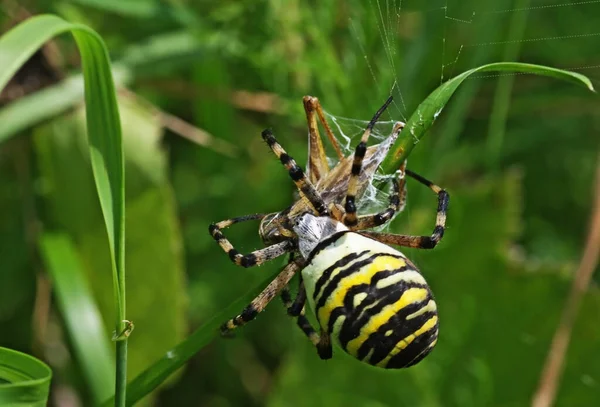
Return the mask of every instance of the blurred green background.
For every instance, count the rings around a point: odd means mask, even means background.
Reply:
[[[307,133],[301,97],[308,94],[318,97],[333,117],[355,119],[349,127],[360,129],[391,92],[396,97],[384,120],[404,120],[441,81],[484,63],[515,60],[577,70],[600,86],[600,2],[572,4],[517,0],[483,1],[298,1],[54,0],[2,1],[0,8],[0,33],[33,14],[48,12],[94,27],[108,43],[120,96],[126,158],[128,316],[137,326],[129,341],[131,379],[193,330],[283,265],[281,260],[248,271],[234,266],[206,232],[209,223],[249,213],[279,211],[292,202],[293,184],[260,138],[260,130],[270,126],[286,149],[301,163],[306,161]],[[255,322],[238,331],[234,340],[217,339],[197,355],[166,385],[143,401],[148,406],[519,406],[531,404],[584,245],[591,215],[599,148],[600,106],[597,96],[570,84],[527,75],[490,75],[468,80],[409,158],[409,167],[447,189],[452,195],[446,237],[434,251],[406,251],[428,279],[439,305],[441,332],[436,350],[421,364],[404,371],[383,371],[359,363],[336,349],[332,360],[322,361],[277,300]],[[63,36],[35,54],[0,96],[0,345],[35,354],[53,367],[52,405],[60,406],[90,405],[90,385],[82,376],[81,356],[66,322],[73,307],[48,275],[52,255],[44,243],[57,234],[71,242],[109,336],[113,315],[108,247],[89,164],[76,47],[71,39]],[[556,400],[558,406],[600,406],[600,294],[596,272],[577,316]],[[429,234],[435,217],[435,196],[410,180],[408,208],[393,221],[392,232]],[[261,246],[256,223],[231,227],[227,235],[245,253]]]

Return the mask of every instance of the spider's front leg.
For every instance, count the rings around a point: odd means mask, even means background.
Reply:
[[[438,205],[435,226],[431,236],[420,236],[400,235],[367,231],[361,231],[360,233],[373,238],[387,244],[409,247],[413,248],[432,249],[437,245],[444,235],[446,220],[446,214],[449,203],[449,195],[445,190],[429,181],[421,176],[407,169],[405,174],[410,176],[422,184],[427,186],[438,195]]]
[[[288,155],[281,145],[277,141],[270,130],[267,129],[262,132],[262,136],[264,140],[287,170],[299,191],[309,202],[315,211],[319,216],[324,216],[329,214],[327,206],[319,193],[307,177],[304,172],[290,155]]]
[[[221,221],[221,222],[211,224],[209,227],[209,232],[214,239],[224,251],[228,254],[230,259],[237,265],[245,268],[255,266],[276,258],[291,250],[292,242],[287,240],[252,252],[248,254],[242,254],[237,250],[233,246],[227,238],[222,234],[222,229],[229,227],[233,224],[246,221],[263,219],[268,214],[254,214]]]

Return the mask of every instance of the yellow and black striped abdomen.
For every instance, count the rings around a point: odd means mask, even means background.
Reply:
[[[411,366],[423,359],[435,346],[438,333],[438,318],[436,305],[426,281],[413,264],[400,252],[384,244],[354,232],[344,231],[333,235],[318,244],[308,260],[308,264],[302,271],[309,301],[323,330],[331,334],[346,352],[364,362],[384,368],[401,368]]]

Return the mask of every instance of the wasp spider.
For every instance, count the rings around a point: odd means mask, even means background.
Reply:
[[[288,208],[278,213],[250,215],[226,220],[210,225],[209,232],[235,264],[244,267],[254,266],[291,252],[289,262],[272,282],[237,316],[221,326],[223,335],[255,318],[276,295],[280,294],[291,316],[295,317],[299,326],[316,348],[319,356],[324,360],[332,357],[332,337],[347,353],[364,362],[384,368],[401,368],[411,366],[423,359],[436,344],[438,333],[438,318],[436,305],[429,287],[415,265],[401,253],[387,245],[431,249],[443,238],[449,197],[443,189],[401,166],[392,180],[393,188],[388,207],[380,213],[357,216],[356,202],[368,185],[391,144],[403,127],[402,122],[395,125],[389,143],[367,147],[367,141],[377,120],[391,102],[391,96],[369,122],[352,156],[344,156],[325,118],[317,98],[306,96],[304,102],[309,131],[309,157],[307,174],[303,171],[281,146],[269,130],[263,131],[262,137],[287,170],[301,197]],[[375,232],[366,230],[386,223],[405,206],[405,174],[430,188],[439,197],[435,227],[431,236],[414,236]],[[259,234],[266,247],[248,254],[239,253],[221,231],[235,223],[249,220],[261,220]],[[338,155],[339,162],[331,169],[327,162],[317,120],[321,122],[328,138]],[[299,292],[294,300],[287,286],[293,276],[301,271]],[[319,326],[318,333],[311,325],[305,314],[306,299],[315,313]]]

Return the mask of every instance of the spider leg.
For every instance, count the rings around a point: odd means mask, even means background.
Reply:
[[[262,137],[287,170],[290,176],[303,196],[307,199],[317,213],[321,216],[328,215],[328,210],[326,205],[321,196],[306,176],[304,172],[297,164],[293,158],[287,154],[283,148],[277,141],[270,130],[267,129],[262,132]]]
[[[306,292],[303,279],[300,273],[299,278],[298,291],[296,297],[292,303],[291,298],[289,291],[289,286],[282,292],[282,299],[287,309],[288,315],[295,317],[299,316],[300,314],[304,312],[304,308],[306,301]]]
[[[445,190],[410,170],[406,170],[406,174],[423,184],[427,186],[438,195],[438,204],[435,227],[431,236],[422,236],[400,235],[367,231],[362,231],[359,233],[373,238],[384,243],[414,248],[430,249],[435,247],[443,237],[445,229],[446,217],[446,213],[449,203],[449,195]]]
[[[311,183],[315,184],[329,172],[329,168],[322,138],[319,132],[317,118],[321,123],[325,130],[326,135],[336,152],[338,160],[341,161],[344,157],[338,142],[333,133],[325,117],[324,112],[318,98],[306,95],[303,99],[303,104],[306,115],[309,132],[309,147],[308,172]]]
[[[299,290],[295,300],[292,302],[291,296],[288,287],[285,287],[281,294],[282,299],[288,311],[289,315],[296,318],[297,324],[310,341],[316,347],[318,354],[321,359],[330,359],[332,356],[332,349],[330,336],[321,329],[320,335],[317,333],[305,315],[305,311],[306,293],[303,281],[300,280]]]
[[[356,146],[351,171],[345,203],[345,209],[346,213],[343,220],[344,224],[349,227],[353,227],[357,225],[358,220],[357,220],[355,200],[359,185],[358,184],[359,178],[362,168],[362,162],[367,150],[367,142],[371,132],[377,121],[381,115],[392,101],[392,97],[391,95],[375,114],[365,129],[365,130],[358,145]]]
[[[312,343],[316,346],[320,342],[320,337],[310,323],[305,314],[304,302],[299,307],[299,309],[295,309],[296,303],[301,296],[301,292],[299,292],[297,298],[292,302],[291,294],[288,287],[285,287],[281,293],[281,297],[284,304],[287,309],[289,315],[295,318],[298,326]],[[304,294],[304,300],[306,297]]]
[[[226,228],[233,224],[245,221],[263,219],[267,214],[254,214],[226,220],[209,225],[209,232],[214,239],[224,251],[228,254],[230,259],[237,265],[245,268],[259,265],[282,255],[290,250],[292,246],[291,241],[286,241],[269,246],[265,248],[254,251],[248,254],[242,254],[237,250],[233,246],[227,238],[222,234],[222,229]]]
[[[268,303],[284,289],[295,274],[301,267],[302,261],[295,261],[288,264],[266,288],[247,306],[244,309],[240,314],[223,324],[220,329],[222,334],[226,335],[236,328],[247,323],[256,318],[257,315],[264,310]]]
[[[393,186],[393,193],[390,195],[388,208],[376,214],[364,215],[358,217],[358,221],[356,226],[351,228],[353,230],[360,230],[367,229],[382,225],[391,220],[396,213],[401,211],[404,209],[406,202],[406,181],[404,175],[406,161],[398,172],[398,176],[392,180]]]

